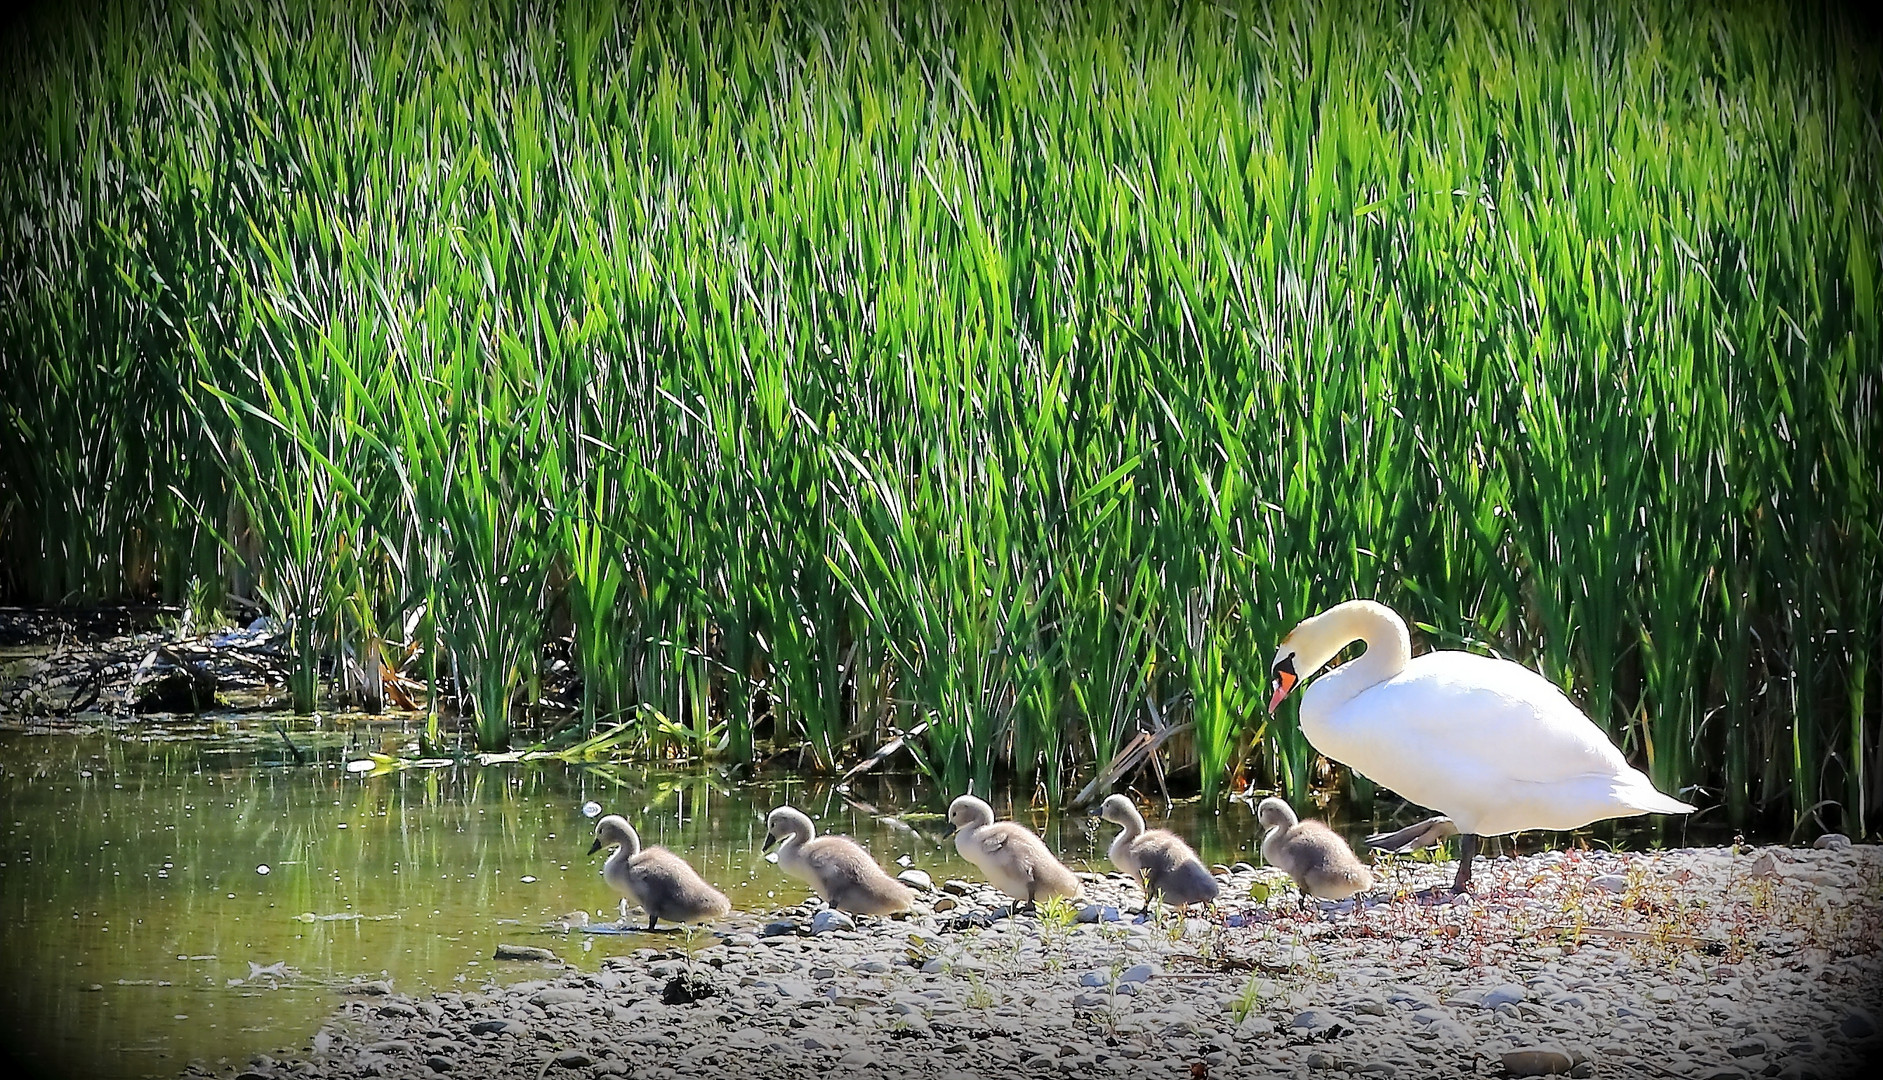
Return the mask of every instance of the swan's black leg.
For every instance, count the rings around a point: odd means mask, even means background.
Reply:
[[[1478,849],[1479,837],[1475,834],[1460,834],[1459,866],[1453,885],[1453,893],[1466,892],[1470,887],[1472,876],[1472,864]]]
[[[647,929],[650,933],[656,929],[657,916],[650,912],[649,915],[649,921]]]

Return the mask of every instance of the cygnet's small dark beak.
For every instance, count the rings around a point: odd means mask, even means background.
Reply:
[[[958,827],[955,823],[951,822],[940,834],[943,839],[953,836],[958,831]]]
[[[588,850],[587,854],[592,855],[600,850],[603,846],[603,841],[598,837]]]
[[[766,839],[762,847],[762,852],[769,852],[778,842],[778,837],[774,834],[768,832]]]

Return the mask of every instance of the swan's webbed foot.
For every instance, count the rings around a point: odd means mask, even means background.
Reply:
[[[1428,818],[1396,831],[1369,836],[1365,841],[1369,848],[1397,853],[1401,853],[1435,846],[1448,836],[1458,834],[1457,826],[1447,817],[1441,815]]]

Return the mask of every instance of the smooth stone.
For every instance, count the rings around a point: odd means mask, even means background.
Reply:
[[[941,887],[942,891],[951,895],[959,897],[967,897],[975,891],[975,887],[968,882],[958,879],[947,879]]]
[[[1860,1008],[1852,1008],[1840,1021],[1838,1027],[1839,1032],[1852,1039],[1867,1039],[1877,1033],[1876,1022],[1870,1013]]]
[[[1625,891],[1628,885],[1627,879],[1624,875],[1616,874],[1606,874],[1595,877],[1589,881],[1589,886],[1613,893],[1619,893]]]
[[[520,1038],[529,1035],[529,1026],[512,1019],[495,1019],[480,1021],[472,1024],[469,1029],[473,1035],[509,1034]]]
[[[767,923],[760,933],[760,937],[766,938],[788,936],[796,936],[799,932],[799,925],[793,920],[776,920]]]
[[[1119,983],[1141,983],[1150,980],[1157,972],[1156,967],[1148,963],[1139,963],[1126,968],[1119,976]]]
[[[373,1052],[382,1054],[409,1053],[413,1051],[414,1047],[409,1041],[401,1039],[389,1039],[368,1044],[367,1049]]]
[[[914,889],[924,892],[935,891],[931,876],[926,872],[919,869],[910,868],[904,870],[897,875],[897,880]]]
[[[1342,1024],[1342,1019],[1333,1013],[1319,1009],[1309,1009],[1297,1013],[1290,1022],[1290,1026],[1297,1029],[1316,1031]]]
[[[1076,922],[1082,924],[1095,924],[1101,922],[1115,922],[1121,919],[1122,915],[1117,907],[1093,903],[1082,906],[1076,914]]]
[[[1507,1072],[1513,1076],[1536,1076],[1568,1073],[1574,1064],[1569,1054],[1561,1050],[1547,1047],[1524,1047],[1502,1054],[1500,1059]]]
[[[1110,985],[1110,977],[1108,973],[1094,970],[1086,972],[1079,977],[1079,985],[1087,987],[1104,987]]]
[[[847,931],[855,929],[855,921],[846,913],[832,909],[826,908],[821,910],[813,917],[811,927],[813,935],[819,935],[835,931]]]
[[[499,943],[496,948],[492,959],[543,962],[552,962],[558,959],[556,955],[548,949],[534,946]]]
[[[1734,1042],[1726,1048],[1730,1055],[1741,1058],[1765,1054],[1770,1048],[1767,1042],[1763,1037],[1757,1035]]]
[[[437,1053],[426,1058],[425,1064],[436,1073],[444,1073],[454,1070],[455,1064],[449,1059]]]
[[[954,897],[944,895],[936,899],[932,905],[932,910],[937,913],[941,913],[954,910],[958,906],[958,902]]]
[[[343,995],[354,996],[383,996],[392,994],[392,986],[390,980],[373,980],[344,985],[339,988],[338,992]]]
[[[1501,1005],[1510,1004],[1526,1001],[1528,997],[1527,989],[1515,984],[1503,984],[1486,991],[1478,1001],[1479,1008],[1494,1009]]]
[[[1818,837],[1813,844],[1814,849],[1836,851],[1849,850],[1852,846],[1852,841],[1847,835],[1839,833],[1827,833]]]
[[[554,1056],[551,1063],[556,1066],[570,1069],[583,1068],[593,1064],[594,1060],[590,1055],[581,1050],[564,1050]]]

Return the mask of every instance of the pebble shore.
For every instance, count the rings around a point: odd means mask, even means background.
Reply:
[[[580,947],[572,936],[522,935],[513,952],[542,956],[543,978],[470,992],[407,997],[382,984],[357,984],[330,1021],[297,1053],[218,1068],[192,1064],[189,1074],[259,1080],[311,1077],[589,1078],[624,1077],[891,1077],[914,1080],[1018,1076],[1413,1078],[1453,1076],[1788,1078],[1860,1076],[1883,1057],[1876,1004],[1883,995],[1883,848],[1832,844],[1825,848],[1705,848],[1646,853],[1564,851],[1479,861],[1474,896],[1425,890],[1449,882],[1453,866],[1395,858],[1376,864],[1381,888],[1362,899],[1301,909],[1285,875],[1244,865],[1219,869],[1225,896],[1215,911],[1133,920],[1139,893],[1122,875],[1084,875],[1086,898],[1073,905],[1005,918],[1005,899],[980,882],[926,882],[909,917],[856,920],[810,903],[774,912],[737,912],[723,925],[651,938],[660,945],[605,960],[598,973],[569,970],[552,957]]]

